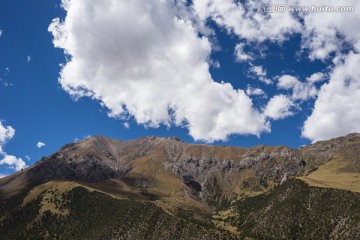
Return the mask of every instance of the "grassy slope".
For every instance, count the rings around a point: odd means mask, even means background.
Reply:
[[[346,149],[334,155],[331,160],[320,166],[319,166],[317,170],[305,176],[297,177],[302,180],[311,186],[330,188],[340,189],[347,190],[355,192],[360,192],[360,147],[356,145],[351,148]]]
[[[29,194],[24,203],[25,194],[21,194],[6,201],[0,205],[0,233],[1,239],[55,239],[169,239],[217,239],[231,236],[227,233],[216,230],[210,225],[203,224],[188,216],[175,217],[168,214],[154,204],[145,202],[123,199],[117,199],[97,191],[91,192],[84,188],[66,183],[57,188],[53,185],[38,195],[37,190]]]
[[[312,186],[330,188],[340,189],[347,190],[355,192],[360,192],[360,173],[355,173],[343,172],[339,170],[346,165],[342,162],[334,159],[319,167],[319,169],[306,176],[298,177],[300,179],[304,181],[309,185]]]

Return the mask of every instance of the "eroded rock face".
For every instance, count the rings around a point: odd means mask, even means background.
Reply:
[[[193,187],[200,185],[201,187],[200,196],[204,202],[208,203],[213,202],[215,198],[222,198],[217,200],[219,201],[235,197],[241,190],[258,192],[265,191],[273,186],[281,183],[282,179],[294,177],[303,174],[306,167],[306,163],[300,151],[284,147],[271,148],[262,146],[245,150],[241,149],[237,152],[235,147],[235,154],[224,158],[219,153],[222,147],[203,146],[199,146],[198,151],[196,154],[189,148],[184,148],[181,153],[168,152],[168,161],[164,163],[165,169],[171,171],[177,176],[182,179],[196,190],[200,189],[200,187]]]
[[[44,177],[43,182],[51,180],[64,180],[66,179],[83,181],[88,182],[95,182],[122,176],[128,172],[129,167],[116,156],[115,150],[121,146],[122,142],[98,136],[76,143],[68,144],[54,154],[47,158],[44,158],[35,165],[28,174],[35,174]]]

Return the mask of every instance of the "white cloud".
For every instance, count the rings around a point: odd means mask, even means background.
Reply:
[[[28,161],[30,161],[31,158],[27,155],[26,154],[25,159]]]
[[[3,154],[3,158],[4,159],[0,160],[0,165],[4,165],[5,164],[10,166],[10,168],[15,169],[17,171],[19,171],[26,167],[26,163],[20,158],[18,158],[12,155],[9,155],[5,154],[4,156]]]
[[[0,120],[0,146],[3,146],[8,140],[12,139],[15,134],[15,129],[10,126],[4,126]]]
[[[130,127],[130,124],[128,122],[124,122],[126,123],[123,123],[123,126],[127,129],[131,128]]]
[[[192,22],[177,18],[178,11],[167,1],[147,1],[145,5],[141,0],[123,2],[114,0],[98,1],[65,1],[67,13],[64,23],[55,18],[49,28],[53,35],[55,47],[62,48],[69,56],[69,61],[63,66],[59,80],[62,88],[75,97],[88,96],[98,100],[111,111],[109,115],[113,117],[133,116],[138,123],[157,128],[161,124],[183,126],[187,127],[191,136],[195,139],[208,141],[223,140],[232,134],[258,134],[269,131],[269,125],[264,115],[254,108],[251,99],[241,90],[234,89],[229,83],[221,84],[213,81],[209,72],[208,60],[211,52],[211,46],[207,37],[198,37],[198,30],[193,27]]]
[[[325,80],[326,75],[324,73],[318,72],[311,75],[311,76],[307,78],[307,80],[308,82],[313,84],[314,83],[319,82]]]
[[[305,101],[316,97],[318,92],[317,88],[313,85],[316,79],[318,81],[319,76],[312,74],[308,79],[308,81],[304,82],[299,81],[296,77],[289,75],[283,75],[279,77],[277,85],[278,88],[292,91],[292,100],[298,100]]]
[[[212,66],[214,68],[220,68],[221,66],[219,61],[218,60],[214,60],[210,59],[208,60],[211,67]]]
[[[319,95],[312,114],[305,123],[303,135],[312,139],[321,139],[352,130],[356,127],[342,127],[335,133],[323,134],[323,128],[314,119],[326,119],[326,111],[321,110],[326,104],[321,102],[325,100],[330,87],[338,81],[354,83],[355,76],[337,79],[333,76],[343,64],[335,61],[340,56],[350,48],[357,54],[360,50],[360,2],[356,0],[338,1],[316,0],[313,5],[354,6],[355,13],[320,13],[312,12],[293,14],[289,12],[268,14],[261,11],[261,7],[268,4],[309,5],[307,0],[262,0],[258,1],[208,0],[195,0],[189,9],[179,5],[173,7],[174,2],[149,0],[146,4],[138,0],[125,3],[113,0],[97,1],[62,1],[68,13],[65,22],[55,19],[48,29],[54,34],[54,46],[64,49],[69,61],[63,65],[59,81],[62,87],[75,98],[87,96],[98,100],[110,110],[109,116],[125,119],[131,115],[140,124],[157,128],[161,124],[183,126],[188,128],[191,136],[198,140],[212,141],[226,138],[232,134],[257,134],[270,131],[266,116],[276,120],[292,114],[296,103],[314,99]],[[335,68],[328,66],[329,71],[333,71],[332,78],[322,73],[315,73],[302,81],[292,76],[281,76],[277,85],[280,90],[289,91],[284,95],[278,95],[272,98],[266,107],[268,111],[265,115],[254,108],[251,99],[247,96],[260,94],[260,90],[248,89],[244,91],[235,89],[229,84],[220,84],[213,81],[209,72],[209,64],[216,67],[216,62],[209,58],[213,47],[207,37],[214,33],[207,24],[209,19],[250,46],[255,46],[268,40],[280,44],[295,32],[302,38],[300,49],[312,60],[319,59],[325,62],[335,55],[334,64]],[[248,53],[243,42],[235,46],[234,54],[237,61],[251,61],[258,57],[251,48]],[[268,84],[273,83],[267,76],[265,69],[260,66],[252,66],[251,71],[262,81]],[[343,111],[344,119],[356,119],[356,115],[351,111]],[[344,88],[332,90],[333,96],[342,96]],[[355,102],[359,102],[357,95],[350,92]],[[340,112],[327,106],[335,116]],[[333,102],[334,106],[345,104],[341,102]],[[324,84],[319,93],[319,84]],[[199,38],[199,31],[205,35]],[[175,1],[177,5],[185,1]]]
[[[197,15],[199,20],[205,24],[208,20],[210,18],[218,25],[225,28],[228,32],[232,32],[241,38],[247,39],[251,41],[261,41],[269,40],[282,42],[287,38],[287,34],[300,31],[301,29],[301,24],[288,12],[276,14],[266,14],[261,11],[262,7],[269,4],[269,0],[255,1],[245,1],[221,0],[223,1],[215,0],[193,0],[193,8]],[[279,3],[284,1],[275,1]]]
[[[272,82],[271,80],[267,78],[267,73],[265,69],[261,66],[257,66],[257,65],[250,64],[251,66],[249,70],[257,76],[257,79],[266,84],[272,84]]]
[[[2,35],[3,29],[2,31],[0,28],[0,38]]]
[[[2,122],[0,120],[0,156],[3,158],[0,158],[0,165],[9,165],[9,167],[18,171],[26,167],[26,165],[24,161],[20,158],[18,158],[12,155],[8,155],[3,149],[3,147],[6,143],[6,142],[10,140],[14,137],[15,133],[15,129],[10,126],[4,126]]]
[[[245,45],[244,43],[240,43],[235,46],[235,48],[234,53],[235,57],[238,62],[244,62],[253,60],[253,58],[249,53],[245,53],[244,49]]]
[[[294,88],[295,86],[299,84],[299,82],[297,78],[293,76],[289,75],[281,75],[283,76],[279,77],[277,86],[280,88],[287,89],[287,90],[290,89]]]
[[[219,61],[213,61],[212,64],[213,67],[216,68],[220,68],[221,66]]]
[[[252,66],[250,70],[258,76],[266,77],[264,76],[266,76],[266,72],[263,68],[262,66]]]
[[[320,90],[312,113],[305,122],[302,132],[303,136],[312,140],[315,141],[327,139],[343,135],[353,132],[360,132],[360,110],[360,58],[360,54],[350,53],[337,62],[336,66],[330,74],[330,79],[328,83],[323,85]]]
[[[254,88],[248,84],[246,90],[247,91],[245,91],[248,96],[265,96],[266,98],[266,94],[262,89],[258,88]]]
[[[38,148],[41,148],[45,146],[46,144],[42,142],[41,143],[40,141],[36,144]]]
[[[31,60],[31,55],[28,55],[27,58],[27,62],[30,62]]]
[[[262,11],[262,6],[273,4],[282,4],[286,6],[309,6],[309,0],[277,0],[241,1],[225,0],[221,1],[215,0],[194,0],[193,8],[197,16],[199,21],[205,25],[209,18],[213,20],[218,26],[225,28],[229,32],[236,34],[239,37],[251,42],[262,42],[269,40],[276,42],[281,43],[294,33],[300,33],[302,40],[302,49],[307,49],[309,58],[324,60],[329,57],[332,52],[341,52],[344,43],[350,43],[358,52],[360,49],[360,34],[358,21],[360,23],[360,2],[357,0],[336,1],[322,0],[311,1],[311,5],[318,6],[354,6],[354,12],[343,13],[339,12],[301,12],[294,14],[286,10],[284,13],[266,13]]]
[[[275,96],[271,98],[269,102],[268,102],[264,111],[264,114],[270,118],[275,119],[273,120],[283,119],[290,116],[294,115],[294,113],[291,108],[297,107],[296,106],[291,99],[284,95],[275,95]]]
[[[337,1],[317,0],[315,5],[322,6],[320,5],[341,6],[354,6],[354,12],[343,13],[341,12],[336,12],[326,13],[320,12],[302,13],[302,16],[304,23],[302,34],[303,42],[303,48],[310,49],[309,57],[312,59],[319,59],[323,60],[329,57],[331,52],[335,52],[339,53],[342,49],[344,43],[351,44],[358,52],[360,49],[360,28],[358,22],[360,22],[360,2],[356,0]],[[299,0],[298,5],[307,5],[310,3],[306,0]]]

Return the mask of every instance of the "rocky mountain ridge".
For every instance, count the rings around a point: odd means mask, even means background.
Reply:
[[[177,137],[161,138],[153,136],[127,141],[116,140],[98,135],[75,143],[68,144],[52,155],[39,161],[33,167],[19,174],[26,179],[36,179],[36,185],[52,180],[74,180],[86,182],[98,182],[113,178],[122,178],[132,171],[137,160],[145,158],[150,162],[159,162],[165,170],[171,172],[193,190],[195,195],[206,196],[209,185],[213,187],[215,180],[223,195],[228,196],[248,191],[262,192],[280,184],[287,179],[302,175],[312,171],[322,164],[331,159],[334,154],[342,149],[350,148],[360,138],[360,134],[351,134],[343,137],[316,143],[297,149],[292,149],[285,146],[270,147],[266,146],[258,146],[250,148],[203,145],[193,145],[182,142]],[[142,187],[148,188],[152,183],[144,177],[152,178],[155,173],[149,173],[145,168],[142,174]]]

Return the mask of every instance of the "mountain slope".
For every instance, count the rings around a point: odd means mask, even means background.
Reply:
[[[313,158],[315,158],[319,160],[318,166],[314,166],[314,169],[308,174],[299,178],[312,186],[334,188],[348,190],[356,192],[360,192],[360,141],[359,134],[350,134],[348,136],[321,142],[309,146],[304,149],[306,153],[315,151]]]
[[[29,231],[23,234],[45,234],[61,234],[55,228],[44,223],[44,216],[61,225],[64,230],[71,226],[73,217],[79,220],[87,216],[77,212],[77,217],[73,216],[84,200],[81,196],[71,194],[75,191],[90,198],[110,199],[120,208],[118,201],[129,206],[152,206],[147,210],[150,214],[154,210],[169,221],[169,226],[158,217],[154,223],[159,229],[173,229],[173,223],[179,224],[180,219],[186,225],[177,238],[188,236],[184,233],[194,228],[207,228],[198,232],[213,231],[216,236],[248,236],[260,238],[288,238],[298,233],[305,234],[302,230],[289,226],[296,223],[285,213],[290,212],[302,221],[318,223],[322,222],[320,212],[315,209],[296,208],[292,204],[297,199],[318,202],[320,207],[328,201],[323,198],[323,190],[334,198],[329,200],[329,213],[324,228],[335,227],[332,212],[336,214],[336,201],[352,201],[358,198],[357,192],[349,194],[346,190],[359,192],[360,166],[360,134],[351,134],[346,136],[305,146],[299,149],[292,149],[285,146],[258,146],[249,148],[187,144],[174,137],[167,138],[147,137],[129,141],[123,141],[97,136],[66,145],[51,156],[43,158],[31,167],[0,180],[0,201],[4,210],[0,216],[1,230],[5,235],[7,223],[14,217],[23,216],[25,210],[30,217],[24,218],[24,223]],[[358,227],[358,216],[350,213],[347,209],[343,218],[353,220],[345,235],[335,233],[335,236],[357,236],[353,233]],[[271,222],[273,209],[278,209],[277,215],[284,223],[284,230],[275,229],[271,236],[266,234],[268,230],[274,228]],[[153,228],[143,223],[137,235],[131,235],[133,239],[160,238],[165,236],[156,234],[152,236],[144,235],[147,229],[154,233]],[[106,212],[108,208],[89,199],[94,202],[94,209]],[[120,235],[110,235],[117,239],[126,236],[125,232],[132,231],[126,228]],[[323,231],[320,226],[306,236],[312,236]],[[284,196],[285,201],[275,201],[272,196]],[[141,222],[145,219],[140,215],[134,217],[134,221]],[[99,231],[104,234],[111,232],[110,227]],[[78,227],[85,228],[90,227],[79,223]],[[332,238],[327,231],[324,236]],[[120,221],[114,214],[114,221]],[[117,229],[123,227],[110,225]],[[101,236],[95,232],[93,236]],[[355,210],[358,205],[352,205]],[[7,232],[10,237],[13,232]],[[195,239],[201,238],[199,234]]]
[[[91,191],[80,186],[73,186],[69,189],[65,191],[60,191],[62,184],[71,185],[70,183],[57,183],[58,188],[53,186],[48,188],[37,197],[19,207],[21,200],[20,196],[14,197],[9,201],[4,202],[0,207],[1,212],[3,216],[0,220],[0,236],[4,239],[78,239],[192,239],[207,239],[232,238],[231,234],[211,228],[213,226],[200,223],[190,219],[172,216],[165,212],[154,204],[138,201],[123,199],[116,199],[97,191]]]
[[[360,239],[360,194],[347,191],[338,190],[323,188],[310,187],[301,181],[297,180],[290,180],[285,183],[273,191],[266,194],[261,195],[244,199],[236,203],[236,209],[239,217],[233,219],[233,224],[237,225],[242,230],[241,234],[248,237],[264,239],[303,239]]]
[[[260,146],[249,149],[234,147],[223,147],[203,145],[190,145],[179,141],[175,138],[165,138],[148,137],[131,141],[118,141],[99,136],[95,136],[80,142],[66,145],[59,151],[47,158],[43,159],[30,168],[25,170],[15,178],[0,181],[0,188],[3,198],[9,197],[16,193],[6,189],[6,184],[19,185],[32,187],[51,180],[73,180],[87,182],[98,182],[113,178],[120,178],[128,184],[140,188],[152,190],[161,194],[169,195],[168,191],[163,192],[165,184],[161,183],[164,178],[166,183],[171,177],[181,192],[206,202],[216,184],[224,197],[231,197],[234,193],[238,194],[242,192],[266,192],[270,187],[279,183],[286,176],[296,176],[302,173],[306,164],[303,160],[299,151],[285,147],[272,147]],[[11,190],[17,189],[12,186]]]

